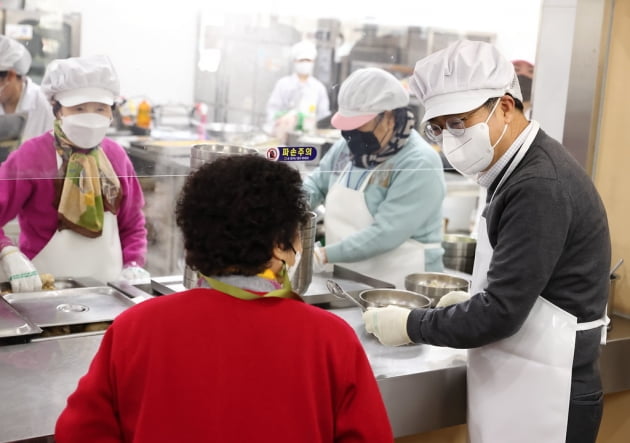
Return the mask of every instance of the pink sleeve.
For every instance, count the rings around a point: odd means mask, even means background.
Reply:
[[[60,443],[81,443],[85,442],[98,443],[117,443],[122,441],[122,429],[117,417],[117,413],[115,405],[116,397],[111,374],[111,359],[114,328],[112,324],[106,332],[99,348],[86,374],[79,381],[77,389],[68,398],[66,407],[62,412],[57,421],[55,431],[55,442]]]
[[[119,232],[123,254],[123,264],[127,265],[134,260],[140,266],[144,266],[147,248],[147,233],[143,208],[145,203],[143,193],[132,163],[123,148],[107,138],[108,143],[104,145],[107,154],[119,177],[123,191],[123,197],[117,217]]]

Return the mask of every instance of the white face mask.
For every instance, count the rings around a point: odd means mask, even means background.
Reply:
[[[295,274],[297,270],[301,260],[301,252],[296,252],[295,256],[295,260],[292,266],[287,266],[287,273],[290,280],[292,281]]]
[[[466,175],[473,175],[485,170],[491,164],[494,154],[494,148],[500,142],[506,131],[508,124],[505,124],[503,131],[494,145],[491,145],[489,129],[487,123],[495,111],[500,101],[498,99],[488,117],[484,122],[476,124],[466,128],[463,136],[455,136],[447,130],[442,131],[442,151],[451,165],[459,172]]]
[[[313,71],[314,63],[310,61],[301,61],[295,63],[295,69],[296,73],[303,75],[311,75]]]
[[[96,147],[104,138],[107,130],[111,123],[111,119],[102,115],[94,113],[81,113],[61,117],[61,128],[70,141],[78,147],[87,149]]]

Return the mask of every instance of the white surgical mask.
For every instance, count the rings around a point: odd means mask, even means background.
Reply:
[[[295,69],[296,73],[303,75],[311,75],[313,71],[314,63],[310,61],[301,61],[295,63]]]
[[[504,125],[503,131],[494,145],[491,145],[489,128],[487,123],[495,111],[500,101],[498,99],[487,119],[483,122],[471,126],[466,128],[464,134],[460,136],[456,136],[452,134],[447,130],[442,131],[442,151],[451,165],[459,172],[466,175],[473,175],[485,170],[491,163],[493,158],[495,146],[501,141],[507,129],[507,124]]]
[[[296,252],[295,256],[295,260],[292,266],[287,266],[287,271],[289,279],[292,281],[295,274],[297,270],[301,260],[301,252]]]
[[[102,115],[94,113],[80,113],[61,117],[61,128],[70,141],[78,147],[87,149],[96,147],[104,138],[107,130],[111,123],[111,119]]]

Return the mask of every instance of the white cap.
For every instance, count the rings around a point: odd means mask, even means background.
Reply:
[[[116,96],[120,93],[119,79],[113,66],[108,57],[100,55],[53,60],[47,67],[41,86],[42,90],[50,102],[58,101],[64,106],[74,106],[82,103],[95,102],[112,105]]]
[[[317,54],[317,50],[315,44],[309,41],[304,40],[293,45],[291,49],[291,54],[294,60],[308,59],[309,60],[315,60]]]
[[[26,75],[31,67],[32,58],[26,47],[17,41],[4,35],[0,35],[0,71],[14,70],[19,75]]]
[[[496,47],[486,42],[461,40],[451,44],[446,48],[429,55],[417,62],[409,82],[410,88],[420,101],[426,110],[421,122],[440,116],[463,113],[475,109],[492,97],[500,97],[508,93],[522,101],[520,87],[512,63],[499,52]]]
[[[339,109],[332,118],[331,123],[335,128],[343,130],[350,130],[358,128],[372,119],[382,112],[404,107],[409,104],[409,95],[397,78],[390,73],[380,68],[365,68],[354,71],[342,84],[339,91],[338,100]]]

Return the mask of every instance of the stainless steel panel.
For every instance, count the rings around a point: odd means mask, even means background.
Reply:
[[[111,287],[95,287],[93,288],[80,288],[50,291],[44,291],[28,293],[8,294],[4,297],[15,309],[32,322],[42,327],[58,326],[112,321],[116,316],[134,304],[128,297]]]
[[[0,298],[0,343],[8,339],[16,338],[16,339],[28,337],[42,332],[42,330],[37,326],[33,324],[25,318],[4,299]]]

